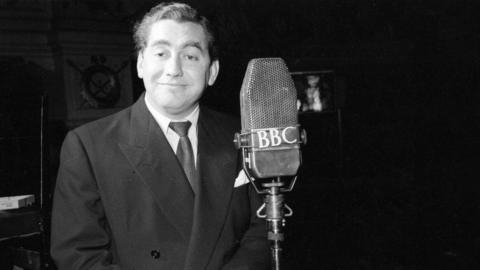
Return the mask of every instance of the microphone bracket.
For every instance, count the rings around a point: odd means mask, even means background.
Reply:
[[[267,219],[267,220],[272,219],[279,219],[283,221],[283,217],[289,217],[293,215],[293,210],[285,203],[283,203],[283,195],[279,194],[276,194],[276,196],[274,195],[267,196],[266,199],[267,202],[262,204],[262,206],[258,209],[256,213],[257,217]],[[274,206],[272,207],[267,207],[266,208],[267,204],[270,204]],[[284,209],[287,210],[285,213]],[[284,211],[282,212],[279,211]]]
[[[250,174],[250,168],[248,168],[246,162],[242,162],[243,169],[248,179],[258,194],[268,194],[272,186],[278,185],[279,191],[282,192],[288,192],[292,191],[295,185],[297,179],[297,175],[290,176],[291,180],[287,182],[290,184],[284,188],[285,182],[281,181],[282,177],[270,178],[272,182],[264,182],[262,179],[262,182],[258,181]],[[250,160],[248,153],[246,148],[242,148],[242,160],[246,161]]]

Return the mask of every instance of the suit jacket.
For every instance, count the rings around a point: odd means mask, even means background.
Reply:
[[[201,107],[198,123],[198,166],[200,170],[200,191],[195,197],[182,168],[159,126],[147,109],[142,96],[134,105],[118,113],[85,125],[68,133],[62,146],[61,159],[55,190],[52,220],[51,254],[60,270],[89,269],[221,269],[267,269],[269,265],[269,251],[265,221],[256,217],[255,212],[261,204],[261,199],[249,184],[234,188],[234,182],[239,170],[238,152],[232,142],[234,132],[238,131],[238,122],[226,115]]]

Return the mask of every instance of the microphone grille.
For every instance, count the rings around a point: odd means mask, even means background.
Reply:
[[[240,94],[242,121],[242,131],[260,128],[270,128],[292,126],[298,124],[297,105],[297,93],[293,81],[286,64],[281,58],[260,58],[250,60],[242,85]]]

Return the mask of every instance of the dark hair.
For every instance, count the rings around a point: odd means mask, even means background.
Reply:
[[[153,23],[165,19],[171,19],[180,22],[190,22],[198,24],[203,27],[206,35],[208,50],[211,60],[214,60],[218,58],[218,54],[215,42],[214,32],[207,18],[198,14],[197,10],[184,3],[172,2],[161,3],[150,9],[150,11],[145,14],[143,18],[134,25],[133,36],[137,53],[141,51],[146,47],[149,30]]]

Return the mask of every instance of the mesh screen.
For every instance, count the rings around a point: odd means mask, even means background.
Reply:
[[[295,126],[298,122],[297,109],[296,107],[297,95],[293,80],[284,61],[280,58],[260,58],[258,59],[253,59],[249,62],[240,93],[242,126],[243,131],[260,128],[269,128],[289,126]]]

